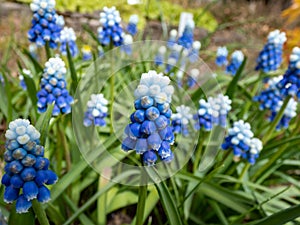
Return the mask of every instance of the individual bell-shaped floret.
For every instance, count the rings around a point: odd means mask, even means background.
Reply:
[[[231,56],[231,59],[229,64],[226,68],[226,73],[230,74],[234,76],[241,65],[244,59],[244,53],[243,55],[242,51],[237,50],[233,52]]]
[[[228,55],[228,51],[226,47],[227,46],[222,46],[224,47],[218,47],[217,52],[216,58],[215,62],[217,66],[221,67],[222,66],[226,66],[228,63],[227,57]]]

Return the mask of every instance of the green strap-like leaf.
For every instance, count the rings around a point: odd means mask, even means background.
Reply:
[[[52,116],[52,112],[54,107],[54,104],[48,104],[48,106],[47,111],[40,116],[35,126],[38,131],[39,131],[41,135],[40,140],[41,144],[44,145],[45,143],[46,138],[48,134],[49,128],[50,120]]]
[[[67,57],[69,65],[70,72],[72,80],[71,87],[71,92],[73,95],[76,91],[77,86],[78,84],[78,80],[76,71],[73,60],[68,44],[67,45]]]

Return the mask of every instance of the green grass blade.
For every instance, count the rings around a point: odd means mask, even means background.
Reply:
[[[49,104],[46,112],[41,115],[37,121],[35,126],[39,131],[41,135],[40,140],[41,144],[44,145],[45,143],[46,138],[48,134],[49,130],[50,119],[52,118],[52,113],[54,106],[54,104]]]
[[[71,86],[71,93],[74,94],[75,94],[78,83],[78,79],[76,70],[74,64],[72,56],[68,45],[67,46],[67,56],[70,72],[72,81]]]
[[[22,72],[27,89],[28,94],[30,99],[31,99],[32,105],[34,108],[37,104],[37,89],[34,82],[33,78],[23,73]]]

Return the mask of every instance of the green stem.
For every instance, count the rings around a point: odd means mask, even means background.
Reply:
[[[139,195],[137,208],[136,217],[136,225],[143,225],[145,208],[146,201],[147,195],[147,183],[148,175],[145,170],[146,169],[142,168],[141,175],[141,183],[139,189]]]
[[[112,39],[111,41],[110,47],[111,57],[111,61],[110,65],[111,69],[110,84],[110,123],[111,121],[110,128],[110,132],[112,135],[113,131],[113,118],[112,114],[113,110],[114,94],[115,80],[115,75],[113,69],[113,51],[112,53],[113,46]]]
[[[64,130],[60,125],[60,129],[58,131],[60,139],[61,142],[64,150],[66,163],[67,169],[67,171],[70,171],[71,167],[71,158],[70,154],[69,149],[66,138],[64,131]],[[59,122],[58,124],[60,124]],[[62,122],[61,123],[62,125]]]
[[[240,175],[238,180],[241,182],[237,183],[236,184],[234,188],[235,190],[239,189],[240,186],[243,179],[245,175],[249,169],[251,165],[251,164],[247,162],[244,167]]]
[[[50,46],[48,41],[46,41],[45,48],[47,60],[51,58],[52,56]]]
[[[32,199],[32,206],[35,213],[35,215],[36,215],[40,225],[50,225],[48,220],[47,217],[47,216],[42,206],[37,200],[38,199],[34,199],[33,201]]]
[[[282,106],[281,107],[280,111],[278,112],[275,118],[272,122],[270,127],[269,128],[269,129],[262,139],[263,144],[265,144],[269,139],[273,133],[277,125],[281,119],[288,104],[291,98],[291,96],[288,96],[284,101]]]
[[[200,129],[198,141],[198,148],[196,149],[195,156],[195,160],[193,166],[193,170],[194,172],[198,169],[199,165],[203,150],[204,142],[206,138],[207,134],[208,133],[204,132]],[[202,136],[203,134],[203,138]]]

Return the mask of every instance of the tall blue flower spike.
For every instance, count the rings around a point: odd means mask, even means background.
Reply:
[[[60,49],[60,53],[61,51],[62,55],[67,55],[67,44],[69,47],[70,52],[72,56],[73,57],[74,57],[78,55],[78,48],[76,42],[76,35],[73,29],[74,28],[63,27],[65,28],[61,31],[60,40],[61,44]]]
[[[193,116],[193,118],[196,122],[194,126],[196,130],[200,130],[203,126],[204,130],[208,131],[212,130],[213,127],[212,110],[211,104],[207,101],[203,99],[200,99],[199,102],[199,108],[198,113]]]
[[[228,55],[228,51],[226,47],[227,46],[222,46],[224,47],[218,47],[217,52],[216,58],[215,62],[217,66],[221,67],[222,66],[226,66],[228,63],[227,57]]]
[[[49,46],[52,48],[56,48],[60,38],[60,33],[62,29],[62,25],[57,23],[58,17],[55,10],[55,4],[56,4],[55,0],[33,0],[33,2],[29,5],[33,13],[32,25],[30,30],[28,32],[28,37],[29,41],[37,44],[37,46],[44,46],[46,42],[49,42]]]
[[[124,52],[128,55],[131,55],[132,53],[132,49],[133,37],[129,34],[125,34],[124,37],[124,43],[120,48],[122,49],[120,50]]]
[[[23,74],[28,75],[26,76],[32,77],[32,75],[31,71],[26,69],[22,69],[22,73],[22,74],[21,74],[19,74],[19,77],[18,75],[20,82],[21,83],[19,83],[21,87],[23,90],[27,90],[27,88],[24,78],[24,76],[22,75]]]
[[[114,46],[120,46],[123,44],[123,40],[124,34],[123,29],[121,25],[121,19],[118,9],[117,11],[115,7],[108,8],[104,7],[102,12],[100,14],[100,22],[102,26],[98,28],[98,38],[100,43],[105,46],[110,45],[111,41],[112,42]]]
[[[92,59],[93,56],[92,53],[91,47],[88,45],[84,45],[81,49],[82,57],[83,61],[87,61]]]
[[[192,63],[196,62],[199,58],[199,52],[201,47],[201,43],[198,41],[194,41],[192,47],[192,48],[189,53],[189,59],[191,63]]]
[[[283,78],[277,85],[280,90],[281,94],[284,96],[288,96],[288,95],[297,97],[299,102],[300,96],[300,78],[299,80],[300,74],[300,48],[298,47],[294,47],[290,56],[290,59],[289,66],[283,77]]]
[[[43,76],[40,83],[41,90],[37,93],[38,101],[37,105],[39,113],[43,113],[47,110],[48,104],[52,104],[54,101],[54,106],[52,114],[53,116],[57,116],[60,114],[67,114],[71,112],[71,105],[73,102],[73,98],[69,94],[68,90],[66,88],[67,85],[65,79],[65,75],[67,71],[64,63],[61,58],[57,57],[55,58],[51,58],[45,63],[45,67],[44,71]]]
[[[231,56],[231,60],[229,64],[226,68],[226,73],[230,74],[234,76],[241,65],[244,59],[244,53],[243,55],[242,51],[237,50],[233,52]]]
[[[211,97],[208,98],[208,102],[210,103],[212,110],[212,120],[213,124],[218,125],[224,128],[225,128],[227,123],[226,120],[228,112],[231,110],[231,105],[232,101],[230,100],[228,96],[224,96],[223,94],[218,94],[217,96],[213,98]]]
[[[165,56],[166,56],[166,52],[167,50],[165,46],[161,46],[158,50],[158,52],[155,57],[154,61],[155,65],[160,66],[164,64]]]
[[[193,20],[188,20],[185,27],[183,32],[181,36],[179,38],[177,43],[187,49],[191,49],[193,44],[194,38],[194,34],[193,34],[195,26],[195,24]]]
[[[176,113],[172,114],[171,118],[172,120],[172,124],[173,132],[178,134],[182,134],[183,136],[187,136],[189,135],[188,126],[189,123],[193,117],[193,116],[190,112],[191,108],[184,105],[182,105],[177,107],[176,108]]]
[[[270,32],[268,36],[268,41],[261,52],[260,51],[259,55],[257,59],[257,63],[256,70],[260,70],[266,73],[268,72],[277,70],[280,66],[282,62],[282,59],[283,45],[286,41],[286,34],[283,32],[278,31],[280,30],[273,30],[275,31]]]
[[[199,81],[200,71],[196,68],[193,69],[192,68],[187,79],[187,84],[189,88],[192,88],[196,86],[197,84],[198,79]]]
[[[150,71],[147,73],[143,73],[139,84],[134,94],[136,99],[134,103],[136,111],[130,115],[131,122],[125,129],[125,137],[122,143],[122,148],[124,151],[135,150],[137,154],[141,154],[142,156],[144,165],[153,166],[158,159],[157,154],[161,160],[165,162],[170,162],[174,156],[170,146],[174,143],[174,135],[172,129],[170,120],[172,113],[170,106],[171,101],[174,90],[173,86],[171,86],[169,77],[165,76],[161,73],[159,74],[155,71]]]
[[[284,98],[281,94],[279,87],[278,89],[278,84],[283,78],[284,77],[280,76],[268,80],[267,84],[267,88],[260,93],[259,95],[254,97],[254,101],[256,101],[260,103],[260,110],[270,110],[271,114],[269,118],[270,122],[274,120],[281,107],[283,103]],[[282,118],[278,124],[276,128],[278,130],[282,128],[287,128],[291,119],[296,116],[297,104],[297,103],[294,99],[290,99],[290,100],[284,112],[284,114]]]
[[[139,20],[138,15],[134,14],[136,15],[131,15],[129,19],[129,22],[127,28],[127,32],[131,35],[133,36],[137,34],[138,29],[137,28],[138,18]]]
[[[228,135],[225,139],[221,147],[224,150],[232,149],[236,160],[237,160],[242,157],[242,158],[246,159],[249,163],[254,164],[256,159],[259,155],[259,151],[260,152],[262,148],[262,144],[260,140],[256,138],[253,138],[253,132],[251,131],[251,127],[249,123],[245,123],[242,119],[238,121],[234,122],[233,127],[229,128],[228,131]]]
[[[44,147],[40,145],[40,134],[35,127],[31,125],[29,121],[25,119],[17,119],[9,123],[9,129],[5,132],[6,142],[6,150],[4,154],[4,159],[6,163],[5,168],[5,173],[2,179],[2,183],[5,187],[4,196],[4,201],[7,203],[12,203],[16,200],[16,213],[26,213],[32,205],[31,200],[36,199],[40,202],[45,203],[50,200],[50,190],[44,185],[49,185],[53,184],[58,180],[57,176],[53,171],[49,170],[49,160],[44,157]]]
[[[172,29],[169,34],[169,38],[167,42],[167,47],[171,49],[172,49],[172,48],[177,42],[177,34],[178,34],[177,30],[173,29]]]
[[[99,126],[105,126],[106,124],[105,119],[107,116],[108,109],[107,106],[108,102],[107,99],[105,99],[103,94],[92,94],[90,99],[87,103],[87,111],[85,112],[84,119],[84,126],[88,127],[92,125]]]

